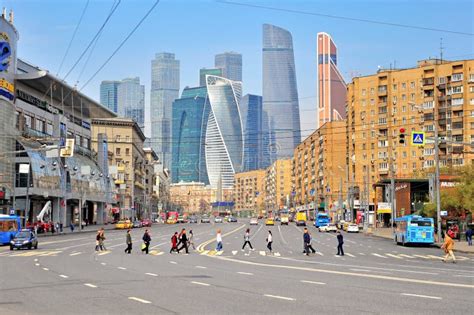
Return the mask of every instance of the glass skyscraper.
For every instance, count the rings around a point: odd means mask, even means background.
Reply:
[[[165,167],[169,169],[171,162],[171,145],[172,111],[172,104],[179,96],[180,74],[179,76],[180,61],[176,60],[174,53],[157,53],[154,60],[152,60],[151,65],[150,119],[151,123],[151,145],[154,150]]]
[[[119,116],[133,119],[139,126],[144,131],[144,118],[145,96],[145,88],[142,84],[141,86],[139,77],[134,78],[129,78],[123,79],[120,83],[117,88],[117,112]]]
[[[242,170],[243,162],[243,151],[244,143],[239,102],[241,98],[241,83],[232,81],[222,77],[207,75],[206,79],[208,95],[208,102],[205,107],[209,109],[209,115],[205,137],[205,153],[206,165],[210,186],[217,188],[219,180],[222,184],[222,188],[232,188],[234,184],[234,174]]]
[[[291,35],[288,31],[274,25],[264,24],[263,27],[263,109],[266,115],[264,128],[266,133],[265,140],[269,144],[264,146],[265,151],[264,154],[272,162],[278,159],[282,158],[293,157],[294,149],[300,142],[301,138],[299,108],[297,87],[294,58],[292,39]]]
[[[222,76],[222,69],[218,68],[204,68],[200,69],[200,75],[199,86],[206,86],[206,75],[209,75]]]
[[[215,56],[215,68],[222,69],[222,77],[235,81],[242,81],[242,55],[238,53],[234,52],[224,52]]]
[[[117,90],[118,86],[120,83],[120,81],[102,81],[100,87],[100,104],[106,107],[110,110],[116,113],[118,112],[118,99],[117,101],[118,95]]]
[[[205,110],[207,98],[207,91],[206,87],[200,87],[196,88],[185,88],[180,98],[174,101],[172,107],[172,152],[171,175],[173,183],[186,182],[201,182],[207,185],[209,184],[206,167],[205,158],[205,133],[209,112]]]
[[[242,119],[244,142],[244,154],[243,171],[249,171],[267,167],[263,160],[263,149],[262,126],[263,119],[262,114],[262,96],[247,94],[242,99],[240,103],[240,111]]]

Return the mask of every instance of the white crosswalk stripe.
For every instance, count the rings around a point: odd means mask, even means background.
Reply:
[[[390,257],[392,257],[398,259],[403,259],[403,258],[393,254],[389,253],[386,253],[384,254]]]
[[[405,258],[414,259],[415,257],[404,254],[400,254],[398,255]]]
[[[357,257],[354,255],[349,253],[345,253],[345,255],[352,257]]]
[[[372,253],[372,255],[378,257],[386,259],[388,258],[384,256],[376,253]]]

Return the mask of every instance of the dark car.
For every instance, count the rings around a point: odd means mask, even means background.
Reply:
[[[189,219],[189,223],[197,223],[198,221],[197,217],[195,216],[191,216]]]
[[[228,222],[232,222],[233,223],[237,222],[237,218],[233,216],[231,216],[228,218]]]
[[[35,233],[30,230],[20,230],[11,241],[10,244],[10,250],[17,249],[26,248],[30,249],[32,248],[37,249],[38,247],[38,240],[35,234]]]
[[[209,223],[211,222],[209,216],[205,215],[206,216],[202,216],[201,219],[201,223]]]

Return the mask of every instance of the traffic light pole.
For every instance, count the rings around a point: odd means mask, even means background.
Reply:
[[[434,129],[435,137],[434,141],[435,149],[435,178],[436,200],[437,222],[437,232],[438,242],[441,242],[441,234],[442,236],[441,230],[442,228],[441,223],[440,190],[440,178],[439,155],[439,135],[438,124],[439,123],[435,122],[435,131]]]

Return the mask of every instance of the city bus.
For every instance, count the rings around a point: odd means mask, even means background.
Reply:
[[[21,230],[21,219],[19,216],[11,215],[4,215],[0,214],[0,244],[9,244],[15,235],[15,234]]]
[[[320,228],[318,227],[329,225],[330,219],[328,214],[326,213],[321,212],[316,215],[315,222],[314,224],[316,228]]]
[[[395,218],[396,228],[394,235],[394,240],[396,244],[434,244],[434,222],[433,218],[424,218],[420,216],[416,215],[408,215],[399,218]]]

